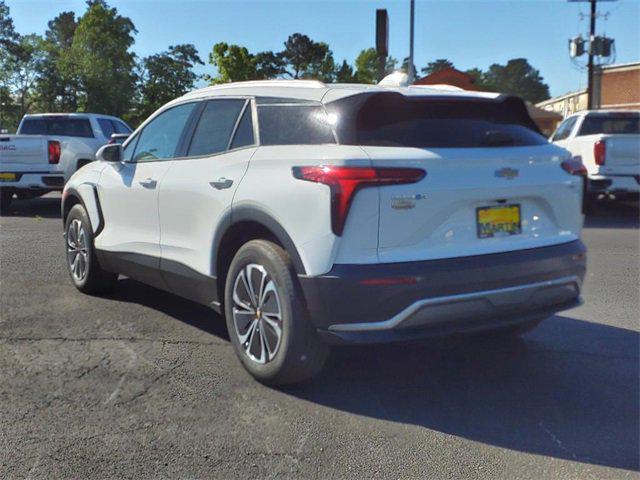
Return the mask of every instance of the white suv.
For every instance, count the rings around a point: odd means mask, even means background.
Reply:
[[[194,91],[159,109],[124,144],[102,147],[97,161],[75,174],[64,189],[62,206],[69,271],[76,287],[87,294],[112,288],[119,273],[207,305],[225,316],[231,341],[245,368],[262,383],[279,384],[303,380],[321,369],[330,344],[405,340],[441,334],[489,330],[511,334],[530,329],[546,317],[578,304],[585,270],[585,246],[580,242],[583,169],[565,150],[550,144],[539,134],[522,101],[514,97],[422,87],[394,88],[359,85],[326,85],[313,81],[268,81],[231,84]]]

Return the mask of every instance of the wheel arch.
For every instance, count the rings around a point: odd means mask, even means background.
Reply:
[[[86,184],[82,184],[76,187],[67,187],[64,191],[61,203],[61,214],[63,225],[66,223],[66,219],[71,208],[77,204],[81,204],[87,213],[95,236],[99,234],[104,226],[104,221],[97,191],[94,185]]]
[[[214,236],[212,258],[212,274],[217,278],[217,282],[220,300],[224,299],[224,286],[229,266],[235,254],[244,243],[255,239],[266,239],[278,244],[289,254],[294,268],[297,274],[305,274],[306,270],[293,241],[282,225],[267,212],[258,207],[252,206],[235,207],[225,216]]]

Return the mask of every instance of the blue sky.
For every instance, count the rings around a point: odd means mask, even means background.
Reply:
[[[331,1],[242,1],[187,0],[163,1],[139,0],[107,0],[122,14],[131,17],[138,31],[134,51],[141,56],[152,54],[178,43],[195,43],[205,63],[213,44],[220,41],[244,45],[252,52],[281,49],[288,35],[295,32],[305,33],[315,40],[329,43],[337,61],[347,60],[352,63],[360,50],[374,46],[376,8],[388,8],[390,20],[390,53],[400,60],[408,55],[409,0]],[[539,69],[554,96],[585,87],[587,74],[580,71],[569,62],[567,39],[588,30],[588,17],[580,20],[579,12],[588,13],[588,3],[571,3],[566,0],[416,0],[415,63],[419,69],[432,59],[448,58],[460,69],[477,67],[485,69],[492,63],[505,63],[509,58],[524,57]],[[598,17],[598,32],[616,39],[617,64],[640,60],[640,0],[620,0],[615,2],[602,2],[597,6],[600,13],[610,12],[606,20]],[[62,11],[71,10],[80,15],[85,9],[85,0],[7,0],[16,28],[21,33],[44,33],[48,21]],[[207,66],[199,71],[213,73],[213,67]]]

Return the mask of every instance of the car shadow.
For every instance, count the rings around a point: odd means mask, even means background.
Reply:
[[[173,318],[227,341],[229,340],[226,324],[223,318],[210,308],[163,291],[131,279],[121,278],[118,282],[117,288],[111,297],[120,301],[142,305],[159,311]]]
[[[545,321],[535,330],[520,339],[494,341],[462,336],[400,344],[334,348],[322,372],[307,383],[279,388],[284,394],[338,410],[376,419],[413,425],[500,447],[540,455],[630,470],[639,470],[640,389],[640,334],[636,331],[556,315]],[[129,279],[121,279],[114,297],[118,300],[140,304],[156,309],[180,321],[228,341],[225,322],[210,309]]]
[[[311,382],[281,389],[289,395],[335,409],[381,420],[409,424],[496,446],[534,454],[624,469],[639,470],[639,399],[638,332],[564,317],[556,316],[546,321],[536,330],[519,340],[503,341],[480,341],[469,338],[454,338],[409,344],[334,349],[322,373]]]
[[[25,200],[21,200],[14,198],[8,208],[7,212],[1,214],[5,217],[29,217],[33,218],[37,217],[46,218],[61,218],[61,198],[60,193],[54,192],[41,197]]]
[[[639,204],[636,202],[624,202],[601,200],[596,203],[592,211],[586,216],[584,224],[585,228],[607,228],[630,229],[636,229],[640,228],[640,215]]]

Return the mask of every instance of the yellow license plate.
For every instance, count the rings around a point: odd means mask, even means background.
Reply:
[[[16,174],[14,173],[0,173],[0,181],[15,181],[16,179]]]
[[[479,238],[489,238],[499,236],[507,236],[521,234],[521,222],[520,205],[514,204],[512,205],[507,205],[480,207],[476,209],[477,221],[477,234]]]

